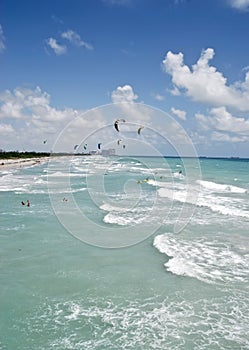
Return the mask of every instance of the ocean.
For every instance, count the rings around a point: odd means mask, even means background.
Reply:
[[[249,349],[249,160],[235,159],[189,159],[154,157],[104,157],[96,155],[51,158],[50,162],[26,168],[1,168],[0,179],[1,203],[0,252],[0,350],[63,350],[67,349],[108,350],[130,349],[135,350],[218,349]],[[30,200],[30,208],[25,204]]]

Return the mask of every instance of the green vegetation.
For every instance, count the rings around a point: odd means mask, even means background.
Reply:
[[[9,152],[0,152],[0,159],[6,159],[29,158],[33,158],[46,157],[50,156],[50,153],[46,152],[36,152],[32,151],[28,152],[8,151]]]

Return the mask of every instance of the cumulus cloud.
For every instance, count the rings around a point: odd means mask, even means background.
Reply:
[[[171,109],[171,111],[172,113],[182,120],[186,120],[186,111],[181,110],[177,109],[176,110],[173,106]]]
[[[5,49],[5,39],[3,31],[1,24],[0,25],[0,53],[2,53]]]
[[[0,124],[0,135],[3,136],[9,135],[15,132],[13,127],[9,124]]]
[[[205,130],[212,129],[221,132],[227,132],[239,135],[248,135],[249,131],[249,120],[241,117],[235,117],[224,107],[219,107],[217,108],[212,108],[208,116],[198,113],[195,116],[201,127]]]
[[[4,123],[0,125],[5,125],[5,130],[9,133],[15,131],[19,138],[19,144],[25,143],[36,144],[40,138],[41,138],[45,135],[58,132],[66,121],[67,122],[69,118],[74,116],[73,111],[69,109],[63,110],[54,109],[50,104],[50,95],[42,91],[38,86],[33,90],[29,89],[17,88],[12,92],[8,90],[1,94],[0,95],[0,119],[2,119]],[[10,142],[10,140],[6,138],[5,144]],[[16,140],[12,140],[12,144],[15,144]],[[8,125],[7,122],[11,122]]]
[[[247,10],[249,9],[249,0],[229,0],[229,4],[234,8],[242,11]]]
[[[122,116],[128,116],[130,121],[133,123],[142,123],[144,122],[149,123],[151,120],[151,108],[142,103],[137,103],[138,96],[133,90],[132,86],[128,85],[119,86],[111,93],[112,102],[119,104],[118,107]],[[129,126],[126,124],[125,128],[129,131]]]
[[[212,48],[208,48],[202,52],[202,53],[196,64],[194,64],[191,68],[184,64],[184,56],[182,52],[174,54],[170,51],[167,53],[163,62],[163,67],[166,73],[171,75],[174,86],[174,90],[184,93],[193,100],[199,102],[203,102],[215,106],[225,106],[234,108],[240,111],[249,111],[249,72],[246,73],[244,82],[237,82],[232,85],[227,85],[227,79],[213,66],[209,65],[209,61],[214,57],[214,51]]]
[[[52,147],[59,134],[66,128],[65,137],[62,141],[61,146],[66,148],[61,150],[71,151],[75,143],[79,143],[96,129],[104,125],[106,121],[102,114],[96,111],[92,112],[91,115],[85,115],[84,110],[76,110],[69,108],[60,109],[56,108],[51,105],[50,96],[47,92],[42,91],[39,87],[32,89],[17,88],[12,92],[8,90],[0,94],[0,117],[1,121],[0,128],[0,132],[3,136],[1,139],[1,147],[18,149],[22,145],[29,149],[39,150],[44,149],[43,138],[48,140],[46,147]]]
[[[116,88],[117,89],[113,91],[111,96],[114,103],[127,102],[131,103],[136,101],[138,97],[139,96],[135,94],[132,87],[129,85],[123,85],[125,86],[120,86]]]
[[[47,45],[54,51],[56,55],[62,55],[66,53],[67,51],[67,47],[64,45],[58,43],[56,39],[49,37],[46,41]]]
[[[78,47],[83,47],[89,50],[92,50],[93,48],[94,47],[90,44],[82,40],[79,34],[72,30],[68,30],[68,31],[62,33],[61,36],[62,38],[67,40],[72,44]]]
[[[48,106],[50,98],[47,93],[43,93],[38,86],[35,90],[16,88],[12,94],[8,89],[0,95],[0,118],[5,119],[18,119],[20,118],[25,119],[36,106]]]

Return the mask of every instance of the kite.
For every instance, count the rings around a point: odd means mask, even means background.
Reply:
[[[120,138],[117,142],[117,143],[119,146],[122,141]],[[121,146],[124,148],[122,149],[125,149],[125,145]]]
[[[142,126],[138,128],[138,134],[140,135],[141,130],[145,127]]]
[[[87,144],[86,143],[83,147],[85,151],[87,147]]]
[[[116,129],[119,133],[119,122],[121,122],[125,123],[125,120],[123,119],[117,119],[114,123],[115,130]]]
[[[78,147],[78,145],[75,145],[74,148],[75,151]]]
[[[101,147],[101,143],[98,143],[98,149],[102,148]]]

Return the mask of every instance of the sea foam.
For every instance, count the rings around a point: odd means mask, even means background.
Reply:
[[[231,283],[244,282],[244,283],[249,281],[249,254],[239,254],[238,252],[232,251],[230,247],[215,241],[202,240],[192,241],[188,241],[175,236],[169,233],[166,233],[155,237],[153,245],[162,253],[166,254],[170,258],[165,264],[166,270],[174,274],[196,278],[207,283],[223,283],[227,282]]]

